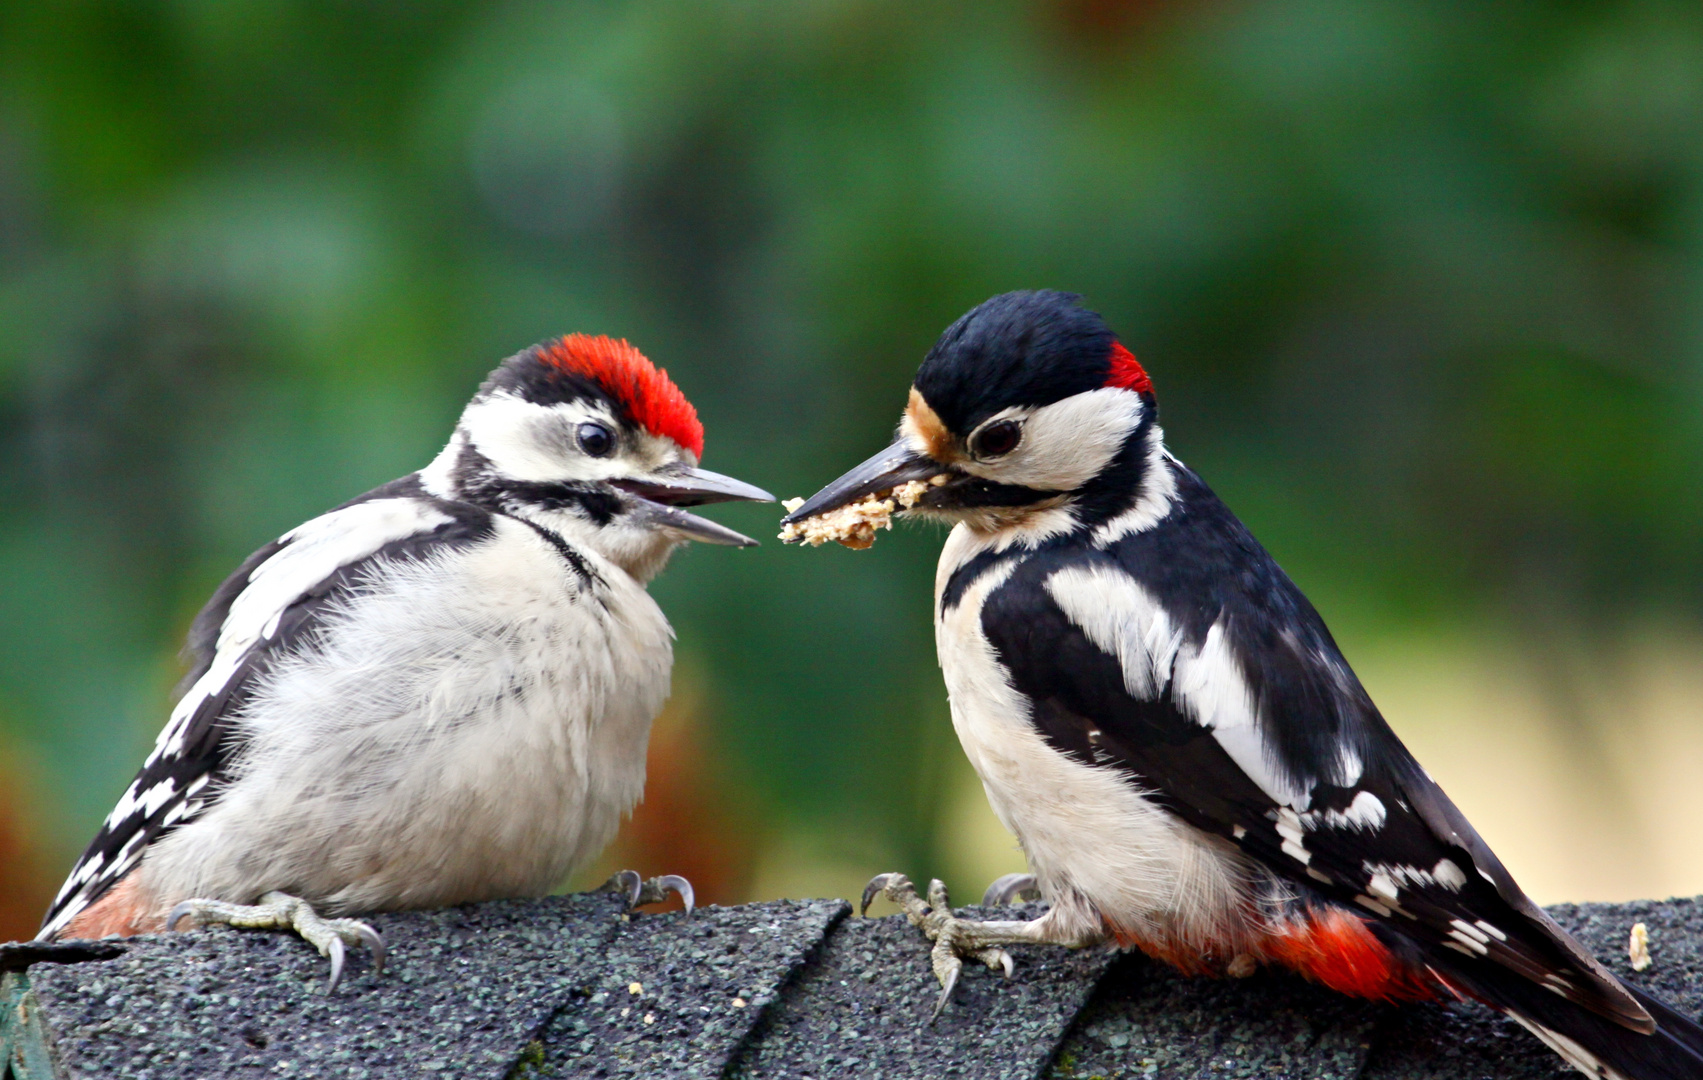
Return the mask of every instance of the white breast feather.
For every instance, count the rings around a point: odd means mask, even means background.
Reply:
[[[142,864],[142,887],[163,901],[197,894],[247,900],[268,889],[284,889],[342,911],[428,906],[546,892],[603,848],[641,794],[649,726],[667,696],[672,634],[653,600],[618,568],[589,551],[581,554],[607,586],[586,590],[552,547],[521,523],[498,518],[495,538],[471,548],[381,568],[357,604],[330,618],[316,648],[277,666],[239,720],[249,746],[222,798],[202,816],[153,846]]]
[[[183,753],[185,737],[200,706],[225,688],[251,647],[275,634],[283,611],[306,591],[342,568],[370,556],[388,543],[431,530],[453,519],[411,498],[371,500],[317,517],[279,538],[285,546],[253,570],[244,590],[234,600],[219,633],[211,665],[176,704],[146,761],[146,765]],[[140,853],[147,834],[139,831],[110,859],[97,853],[80,863],[62,886],[54,902],[58,904],[99,877],[118,877],[128,872]],[[178,794],[175,780],[167,777],[143,789],[140,779],[133,781],[104,820],[110,829],[135,816],[150,817]],[[198,809],[197,797],[206,786],[206,776],[191,781],[178,805],[166,815],[167,824]],[[84,902],[63,905],[57,917],[39,932],[48,938],[83,910]]]
[[[981,608],[988,594],[1010,577],[1011,564],[983,574],[937,622],[937,646],[950,696],[954,726],[968,758],[980,776],[994,812],[1017,837],[1058,919],[1098,932],[1103,915],[1125,931],[1151,939],[1187,942],[1201,948],[1236,941],[1243,928],[1241,901],[1248,887],[1247,866],[1235,851],[1156,805],[1124,775],[1067,757],[1048,745],[1032,723],[1029,701],[1011,685],[981,627]],[[975,540],[955,531],[943,554],[941,582],[975,550]],[[1127,640],[1146,640],[1146,627]]]
[[[254,569],[244,590],[235,598],[218,634],[212,665],[178,702],[146,762],[181,753],[190,720],[203,702],[222,691],[251,647],[274,634],[284,610],[308,590],[341,569],[370,556],[389,543],[429,531],[453,519],[414,499],[400,498],[367,501],[314,518],[279,538],[285,546]],[[109,824],[122,820],[134,806],[126,804],[140,793],[128,792],[108,817]]]

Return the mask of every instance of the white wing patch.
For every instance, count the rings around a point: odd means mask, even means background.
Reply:
[[[111,833],[128,820],[150,818],[179,795],[176,779],[164,778],[142,787],[149,766],[184,751],[185,740],[200,707],[225,688],[252,647],[275,634],[284,611],[306,591],[344,567],[372,555],[387,544],[437,527],[454,519],[411,498],[395,498],[360,503],[310,520],[280,538],[283,547],[253,570],[243,591],[236,597],[220,629],[212,664],[176,705],[141,771],[106,818],[103,827]],[[40,931],[42,937],[51,937],[82,910],[87,900],[63,903],[100,880],[121,877],[134,865],[149,834],[139,828],[115,855],[97,851],[75,867],[56,897],[57,916]],[[200,776],[189,782],[181,800],[167,814],[162,823],[169,826],[198,812],[209,777]]]
[[[1381,800],[1370,791],[1360,791],[1355,796],[1346,810],[1327,809],[1322,811],[1313,811],[1299,815],[1300,822],[1309,831],[1320,828],[1371,831],[1382,826],[1386,818],[1386,808]]]
[[[1278,766],[1261,730],[1256,702],[1220,622],[1213,625],[1199,647],[1189,644],[1159,602],[1128,574],[1113,566],[1063,568],[1046,579],[1046,589],[1065,614],[1096,646],[1119,660],[1128,693],[1142,700],[1154,700],[1169,686],[1177,703],[1202,726],[1206,727],[1239,768],[1277,803],[1299,812],[1308,809],[1311,792]]]
[[[189,724],[201,704],[224,689],[251,647],[275,634],[284,611],[306,591],[344,567],[371,555],[386,545],[452,521],[451,517],[410,498],[367,501],[311,520],[279,538],[284,546],[251,573],[247,586],[235,599],[220,629],[212,665],[178,703],[145,764],[182,752]],[[123,820],[119,810],[134,796],[128,792],[107,823]]]

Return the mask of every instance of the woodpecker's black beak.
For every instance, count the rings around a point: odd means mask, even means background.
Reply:
[[[884,492],[904,483],[928,480],[942,473],[950,473],[949,468],[927,456],[914,451],[906,439],[902,438],[846,473],[822,489],[782,519],[782,525],[792,524],[836,509],[878,492]]]
[[[630,494],[647,524],[673,531],[693,540],[729,546],[757,546],[756,540],[679,508],[728,501],[773,502],[774,496],[759,488],[727,476],[702,469],[688,468],[643,479],[616,479],[609,482]]]

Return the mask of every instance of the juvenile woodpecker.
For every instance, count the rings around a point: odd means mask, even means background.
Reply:
[[[300,525],[252,554],[216,591],[189,631],[190,673],[154,749],[67,879],[46,917],[39,938],[121,936],[173,927],[181,918],[295,930],[330,957],[335,988],[346,945],[366,944],[382,964],[382,939],[348,914],[545,894],[600,853],[642,794],[649,729],[669,693],[673,632],[645,586],[685,540],[746,547],[755,541],[681,508],[705,503],[772,498],[759,488],[698,468],[704,429],[680,389],[628,342],[575,334],[525,350],[495,369],[465,409],[447,445],[430,465]],[[672,875],[645,883],[629,870],[616,878],[634,903],[673,888],[691,905],[690,885]]]
[[[1642,1080],[1703,1077],[1703,1029],[1659,1000],[1619,981],[1525,896],[1503,865],[1383,720],[1310,603],[1234,515],[1164,446],[1149,376],[1098,316],[1059,292],[1015,292],[986,301],[948,328],[920,366],[894,443],[805,502],[784,520],[791,525],[908,484],[925,486],[910,512],[955,523],[938,564],[934,606],[937,646],[957,734],[997,816],[1018,837],[1032,873],[994,882],[988,904],[1034,888],[1051,907],[1036,921],[971,922],[954,917],[939,881],[923,899],[901,874],[878,875],[863,900],[884,892],[935,942],[932,955],[944,1005],[967,957],[1010,972],[1009,943],[1085,946],[1111,940],[1193,973],[1246,975],[1262,964],[1285,966],[1340,992],[1378,1000],[1471,997],[1509,1014],[1587,1075]]]

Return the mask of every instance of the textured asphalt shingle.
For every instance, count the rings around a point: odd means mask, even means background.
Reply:
[[[1557,1080],[1572,1074],[1526,1032],[1475,1005],[1379,1007],[1345,999],[1279,972],[1221,981],[1186,979],[1140,956],[1038,947],[1017,949],[1014,978],[968,966],[953,1002],[934,1026],[926,1022],[938,990],[929,967],[928,944],[903,918],[853,919],[842,901],[782,902],[625,918],[611,896],[576,896],[374,917],[393,945],[393,968],[377,980],[357,953],[343,989],[325,995],[326,961],[291,935],[218,929],[126,940],[117,959],[35,964],[27,972],[38,1008],[29,1030],[51,1032],[70,1080],[104,1077],[162,1080],[180,1077],[724,1077],[748,1080],[936,1077],[1197,1080],[1256,1076],[1273,1080]],[[1550,909],[1618,974],[1696,1014],[1703,1009],[1703,905],[1684,900]],[[1653,968],[1634,974],[1626,959],[1627,935],[1637,920],[1649,925]],[[15,994],[0,1033],[22,1031]],[[37,953],[0,948],[0,960],[16,965]]]
[[[702,908],[685,924],[670,916],[639,916],[621,927],[601,959],[601,974],[579,992],[550,1021],[517,1077],[667,1077],[685,1080],[715,1080],[787,980],[851,908],[843,901],[761,903],[734,908]]]
[[[352,953],[342,989],[326,995],[327,962],[299,938],[279,933],[245,932],[221,927],[131,939],[121,957],[106,962],[31,967],[30,983],[72,1077],[170,1078],[324,1076],[377,1079],[439,1075],[500,1080],[543,1023],[599,968],[608,944],[618,933],[620,902],[610,895],[586,895],[533,901],[512,901],[429,912],[373,916],[371,922],[391,944],[390,967],[376,979],[364,953]]]
[[[928,941],[900,915],[876,919],[849,919],[843,922],[770,1011],[735,1064],[732,1075],[743,1080],[820,1080],[845,1077],[926,1078],[960,1076],[986,1080],[1015,1080],[1037,1076],[1050,1059],[1062,1035],[1116,955],[1104,949],[1075,951],[1043,947],[1012,948],[1017,968],[1010,979],[979,965],[966,965],[951,1004],[933,1025],[926,1024],[940,991],[931,969]],[[1016,918],[1012,911],[965,908],[957,912],[967,918]],[[1043,909],[1033,906],[1021,917],[1035,917]]]
[[[1374,1025],[1384,1010],[1337,995],[1285,973],[1263,972],[1242,981],[1188,978],[1139,954],[1124,956],[1107,975],[1058,1056],[1049,1076],[1058,1080],[1098,1077],[1162,1077],[1166,1080],[1229,1080],[1244,1077],[1266,1080],[1350,1080],[1359,1076],[1368,1054]]]

